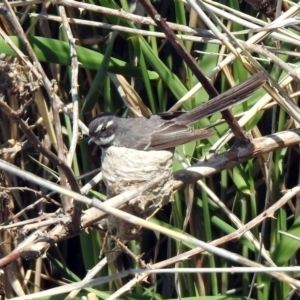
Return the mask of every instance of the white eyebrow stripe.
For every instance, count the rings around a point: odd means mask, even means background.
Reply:
[[[107,128],[112,125],[114,124],[114,120],[110,120],[106,125],[106,129]]]
[[[101,131],[101,130],[104,126],[102,122],[100,125],[99,124],[95,131],[96,132]],[[114,124],[114,120],[110,120],[109,123],[108,121],[105,127],[107,128],[113,125]]]
[[[101,122],[100,126],[99,124],[95,131],[96,132],[100,131],[102,129],[103,125]]]

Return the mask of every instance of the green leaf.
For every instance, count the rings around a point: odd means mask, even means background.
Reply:
[[[28,38],[37,57],[41,62],[56,63],[62,65],[70,65],[71,62],[70,57],[69,43],[47,38],[30,36]],[[80,46],[76,46],[79,64],[80,67],[95,70],[97,71],[104,59],[104,55],[95,51]],[[107,71],[113,73],[131,77],[142,77],[140,69],[115,58],[110,58],[108,65]],[[14,50],[7,44],[3,38],[0,38],[0,46],[1,52],[9,55],[18,56]],[[25,48],[20,39],[14,36],[9,37],[17,47],[26,54]],[[148,75],[151,80],[158,78],[157,72],[148,71]]]
[[[288,264],[289,259],[293,256],[300,247],[300,241],[287,236],[283,235],[280,241],[276,247],[272,257],[276,265],[280,266]],[[299,239],[300,239],[300,218],[297,218],[291,228],[286,232],[290,235],[292,235]]]
[[[101,93],[102,88],[105,81],[105,77],[107,76],[107,71],[111,57],[113,47],[115,39],[117,36],[117,32],[114,32],[111,37],[107,48],[101,64],[94,79],[91,87],[86,97],[81,111],[81,115],[90,111],[94,106],[98,98]]]

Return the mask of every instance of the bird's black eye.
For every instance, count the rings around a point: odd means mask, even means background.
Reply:
[[[106,131],[106,127],[103,126],[101,129],[101,132],[105,132]]]

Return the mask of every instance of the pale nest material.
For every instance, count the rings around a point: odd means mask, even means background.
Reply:
[[[172,167],[173,155],[172,151],[141,151],[132,149],[117,147],[109,147],[102,155],[102,169],[103,179],[107,189],[107,197],[111,198],[125,191],[134,190],[141,187],[158,178],[162,178],[158,182],[139,196],[131,200],[122,210],[134,215],[145,219],[150,216],[160,208],[168,203],[173,197],[172,183],[173,177]],[[110,233],[121,239],[130,240],[138,238],[140,228],[136,226],[113,216],[109,216],[104,223]]]

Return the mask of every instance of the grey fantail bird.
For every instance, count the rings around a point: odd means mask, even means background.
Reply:
[[[94,142],[102,148],[108,148],[109,146],[124,147],[139,150],[158,150],[171,149],[177,146],[191,141],[204,139],[214,134],[214,131],[209,129],[200,129],[194,130],[190,125],[205,117],[209,116],[216,112],[224,110],[233,105],[242,101],[264,84],[266,80],[262,72],[254,75],[249,79],[214,98],[200,106],[186,113],[163,113],[146,117],[126,118],[121,118],[109,113],[102,113],[93,118],[89,125],[89,143]]]

